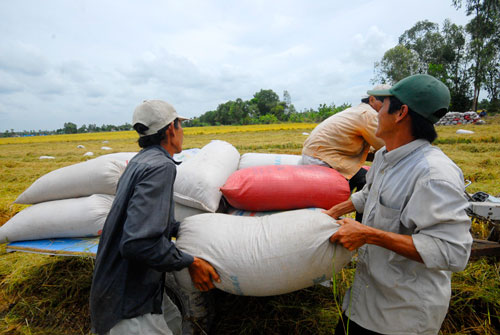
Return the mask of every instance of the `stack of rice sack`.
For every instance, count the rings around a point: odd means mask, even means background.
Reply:
[[[476,112],[472,111],[462,113],[458,112],[449,112],[439,120],[436,124],[437,125],[451,125],[468,124],[475,123],[480,120],[480,116]]]
[[[222,141],[213,141],[201,149],[187,150],[173,157],[183,162],[177,168],[174,195],[176,220],[182,221],[176,242],[177,248],[211,262],[222,278],[217,288],[233,294],[263,296],[287,293],[323,282],[348,263],[352,255],[345,248],[330,244],[328,239],[338,228],[335,220],[320,211],[349,198],[348,182],[334,170],[325,167],[301,165],[301,156],[250,153],[242,155],[229,143]],[[119,153],[104,156],[53,171],[35,181],[15,202],[31,204],[0,228],[0,241],[6,241],[67,237],[98,236],[112,204],[119,178],[135,153]],[[175,272],[175,279],[186,292],[195,292],[188,271]],[[222,195],[232,206],[228,214],[219,213]]]
[[[116,191],[117,184],[129,161],[135,156],[135,152],[124,152],[101,156],[97,158],[55,170],[39,178],[16,199],[15,203],[33,205],[21,211],[0,227],[0,243],[36,239],[99,236],[105,220],[111,207]],[[183,217],[204,212],[194,208],[180,206],[176,211],[176,215],[180,221]],[[198,153],[201,149],[189,149],[173,157],[180,161],[187,161]]]
[[[334,220],[321,211],[349,198],[350,193],[348,183],[339,173],[332,169],[318,166],[301,165],[301,156],[249,153],[241,156],[238,170],[231,174],[221,189],[224,196],[231,206],[227,214],[205,214],[192,216],[185,219],[180,227],[176,245],[179,249],[208,261],[214,266],[221,278],[221,283],[215,283],[217,288],[232,294],[255,296],[266,296],[288,293],[325,281],[347,264],[351,258],[351,253],[343,247],[329,243],[328,239],[339,227]],[[175,273],[176,280],[187,293],[195,291],[187,269]]]

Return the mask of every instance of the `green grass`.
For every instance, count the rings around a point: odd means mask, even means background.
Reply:
[[[7,254],[3,245],[0,249],[0,334],[88,334],[90,330],[88,300],[93,264],[92,259],[48,256],[17,253]],[[336,275],[338,292],[335,298],[331,289],[319,286],[280,296],[260,298],[235,296],[218,291],[214,292],[216,317],[214,321],[215,334],[332,334],[338,318],[338,307],[355,271],[352,265]],[[80,135],[8,139],[0,139],[0,226],[25,206],[12,204],[16,197],[40,176],[54,169],[86,160],[82,155],[87,151],[93,151],[96,156],[113,152],[138,151],[135,135],[131,132]],[[495,334],[500,327],[500,282],[498,261],[483,259],[471,262],[464,271],[453,275],[452,298],[448,315],[442,327],[442,334]],[[441,126],[437,128],[439,136],[436,144],[462,168],[465,178],[472,181],[469,192],[484,191],[494,195],[500,194],[500,117],[489,119],[487,125]],[[299,154],[306,136],[301,133],[311,131],[315,125],[291,127],[270,126],[261,128],[243,127],[211,127],[185,130],[184,148],[201,147],[215,139],[224,140],[234,145],[242,154],[248,152],[268,152],[290,154]],[[474,235],[485,238],[488,230],[484,223],[476,220],[473,225]],[[454,134],[458,128],[472,130],[476,133],[468,136]],[[55,160],[38,160],[41,155],[55,156]],[[104,145],[111,147],[113,151],[106,151],[99,149]],[[86,149],[76,149],[77,144],[85,145]],[[103,145],[103,140],[110,141]]]

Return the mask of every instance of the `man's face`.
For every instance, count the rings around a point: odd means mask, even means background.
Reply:
[[[369,98],[369,102],[370,106],[378,112],[379,112],[382,106],[383,102],[382,102],[374,97],[375,96],[370,96]]]
[[[386,97],[381,105],[381,107],[378,113],[378,127],[375,135],[380,138],[384,139],[384,136],[388,136],[389,135],[394,125],[392,119],[393,119],[392,115],[388,113],[390,104],[390,98]]]
[[[183,139],[184,135],[182,125],[182,121],[178,119],[178,128],[175,128],[174,124],[173,126],[172,124],[172,130],[173,128],[174,135],[171,139],[172,143],[171,143],[174,148],[176,153],[180,153],[182,150]]]

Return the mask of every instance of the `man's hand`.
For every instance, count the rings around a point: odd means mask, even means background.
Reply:
[[[330,243],[340,243],[344,247],[350,251],[357,249],[366,243],[367,243],[367,238],[370,228],[352,219],[348,218],[341,219],[336,222],[341,225],[337,232],[330,237]]]
[[[327,210],[323,210],[322,212],[330,216],[335,219],[337,219],[342,215],[352,212],[355,210],[354,206],[351,200],[349,199],[345,201],[334,206]]]
[[[198,290],[203,291],[207,291],[211,289],[216,288],[211,280],[214,280],[218,283],[220,283],[220,277],[210,263],[198,257],[194,257],[194,261],[189,267],[189,272],[194,285]]]

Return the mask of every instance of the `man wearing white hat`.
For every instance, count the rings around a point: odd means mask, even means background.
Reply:
[[[314,129],[304,143],[302,152],[303,164],[321,165],[333,168],[340,173],[348,180],[351,191],[355,189],[361,190],[365,183],[366,170],[362,166],[371,150],[377,150],[384,146],[384,141],[375,136],[378,122],[377,114],[382,105],[382,99],[374,96],[364,96],[360,104],[333,115],[326,119],[318,125]],[[374,87],[374,90],[389,89],[390,85],[381,84]]]
[[[135,109],[133,117],[133,127],[139,134],[139,146],[143,148],[130,162],[119,181],[114,202],[104,225],[97,253],[90,298],[92,331],[98,334],[181,334],[181,320],[179,312],[164,292],[164,273],[188,268],[195,286],[203,292],[214,288],[212,280],[219,281],[219,276],[208,262],[180,251],[170,239],[177,235],[179,224],[174,218],[173,186],[176,174],[176,163],[172,158],[174,154],[182,151],[183,133],[181,122],[187,118],[179,116],[173,107],[169,103],[158,100],[149,100],[144,102]]]

